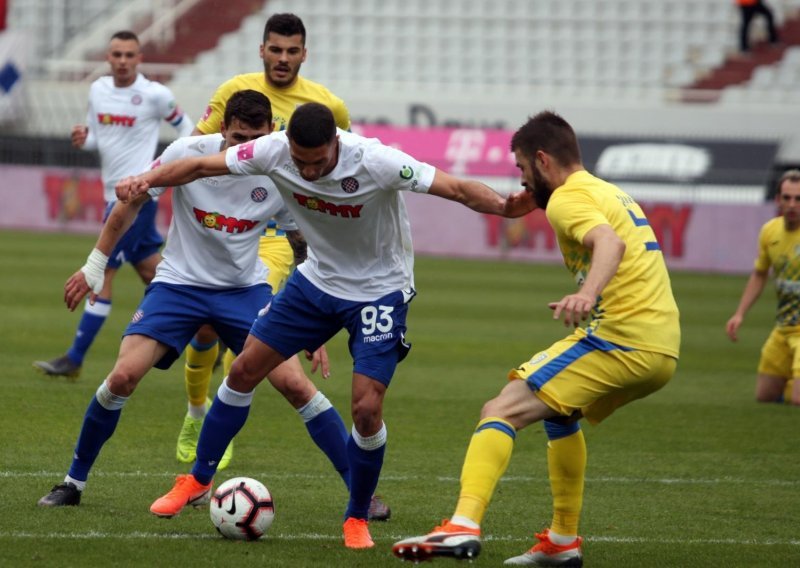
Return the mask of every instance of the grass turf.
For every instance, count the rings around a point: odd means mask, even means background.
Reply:
[[[417,288],[408,323],[413,352],[399,367],[384,406],[390,441],[379,490],[394,509],[391,522],[370,525],[377,547],[366,551],[347,551],[341,544],[341,518],[346,502],[345,487],[307,435],[295,412],[266,383],[257,391],[249,421],[237,439],[232,467],[219,473],[217,481],[243,474],[267,484],[276,499],[276,519],[265,539],[251,543],[227,541],[215,533],[206,510],[188,510],[173,520],[160,520],[147,513],[151,501],[171,487],[174,475],[189,470],[174,458],[175,441],[186,408],[181,366],[149,373],[127,405],[114,437],[106,444],[94,468],[80,508],[39,509],[35,502],[66,473],[86,405],[115,360],[120,334],[142,295],[142,286],[128,267],[117,276],[113,312],[85,362],[81,377],[73,382],[38,375],[30,362],[62,354],[69,345],[78,317],[62,306],[62,284],[83,263],[95,237],[2,231],[0,237],[3,375],[0,385],[0,486],[3,496],[0,547],[4,566],[176,566],[180,565],[359,566],[401,565],[390,555],[392,541],[425,532],[453,511],[463,455],[483,402],[502,388],[507,370],[566,333],[545,306],[571,289],[571,281],[562,266],[417,258]],[[599,427],[585,426],[589,455],[582,529],[586,566],[800,566],[800,544],[794,523],[800,500],[796,434],[800,408],[753,402],[753,383],[760,346],[771,326],[773,302],[765,297],[753,309],[735,345],[726,338],[723,325],[737,304],[745,277],[673,273],[673,288],[682,311],[683,349],[676,377],[660,392],[621,410]],[[532,533],[548,525],[551,509],[542,428],[537,424],[518,435],[514,456],[484,522],[485,546],[475,565],[493,566],[531,546]],[[327,381],[315,380],[349,422],[350,362],[341,333],[329,345],[334,375]]]

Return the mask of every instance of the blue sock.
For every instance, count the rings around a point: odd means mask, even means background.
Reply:
[[[79,323],[73,343],[67,354],[70,360],[77,365],[82,365],[84,359],[96,336],[105,322],[111,310],[111,300],[98,298],[93,306],[86,301],[83,314]]]
[[[111,409],[104,407],[98,400],[98,395],[92,398],[85,414],[81,431],[78,440],[69,472],[69,476],[82,481],[86,481],[90,470],[104,444],[113,435],[121,414],[121,408],[127,398],[115,396],[107,393],[116,399],[115,403],[105,405],[113,407]]]
[[[229,444],[245,423],[249,413],[250,405],[242,406],[227,404],[221,400],[219,392],[205,417],[200,434],[197,447],[197,459],[192,469],[192,473],[196,480],[204,485],[210,483],[215,474],[220,460]],[[227,387],[224,381],[219,390]],[[251,399],[253,393],[248,393]]]
[[[349,463],[347,442],[348,436],[343,420],[335,408],[331,407],[306,422],[306,427],[313,441],[326,455],[342,478],[345,484],[349,489]]]
[[[347,443],[347,448],[350,467],[350,498],[345,515],[345,519],[352,517],[363,519],[367,519],[370,500],[376,489],[382,467],[386,444],[386,429],[384,425],[378,433],[366,438],[359,436],[354,427]]]

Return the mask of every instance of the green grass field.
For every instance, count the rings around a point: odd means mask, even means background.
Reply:
[[[174,443],[186,408],[181,365],[148,374],[126,407],[116,433],[99,457],[79,508],[39,509],[35,502],[65,476],[86,405],[115,360],[120,334],[142,294],[142,286],[128,267],[117,277],[113,312],[75,383],[36,374],[31,361],[61,355],[70,343],[78,317],[62,306],[62,282],[83,263],[95,237],[2,231],[0,235],[2,338],[0,489],[0,566],[402,566],[389,552],[394,540],[427,531],[453,511],[463,455],[483,402],[503,387],[507,370],[566,333],[545,306],[571,289],[571,280],[562,266],[417,258],[417,296],[410,311],[408,337],[414,345],[411,355],[399,368],[386,399],[385,418],[390,438],[379,491],[394,509],[391,522],[371,524],[377,547],[367,551],[347,551],[341,544],[341,517],[347,500],[344,485],[308,437],[297,414],[265,383],[257,392],[248,422],[237,440],[234,462],[216,480],[245,474],[263,481],[273,492],[278,512],[266,538],[252,543],[225,541],[212,527],[206,510],[188,510],[171,521],[150,516],[149,503],[170,488],[175,474],[189,470],[174,459]],[[736,345],[727,340],[723,328],[741,293],[745,277],[676,273],[672,278],[683,321],[683,352],[676,376],[660,393],[623,409],[599,427],[584,426],[590,456],[581,526],[587,567],[800,566],[800,538],[796,533],[800,494],[800,458],[797,449],[800,408],[759,404],[753,401],[755,367],[761,345],[771,326],[773,300],[765,296],[754,308]],[[484,525],[485,547],[475,565],[496,566],[532,545],[532,533],[548,525],[551,509],[542,428],[538,425],[520,433],[508,473],[500,484]],[[315,379],[349,422],[350,363],[341,334],[329,346],[334,370],[328,382]]]

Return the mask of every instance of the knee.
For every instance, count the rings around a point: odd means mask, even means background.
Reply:
[[[141,377],[139,377],[124,368],[115,367],[107,377],[106,382],[108,388],[112,394],[125,397],[130,396],[136,388]]]
[[[357,431],[363,436],[370,436],[376,433],[380,430],[382,423],[382,407],[380,399],[372,397],[361,397],[363,398],[353,400],[351,407],[353,423]]]

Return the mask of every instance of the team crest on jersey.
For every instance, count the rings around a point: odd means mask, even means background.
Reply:
[[[133,315],[131,319],[131,323],[136,323],[140,321],[143,318],[144,314],[142,310],[138,309]]]
[[[268,196],[268,192],[266,188],[260,186],[255,188],[251,192],[251,198],[255,203],[260,203],[266,200]]]
[[[140,94],[135,94],[131,99],[131,103],[134,105],[140,105],[143,101],[143,100]]]
[[[355,193],[359,188],[359,183],[357,179],[353,177],[347,177],[341,181],[341,186],[344,191],[349,194]]]

